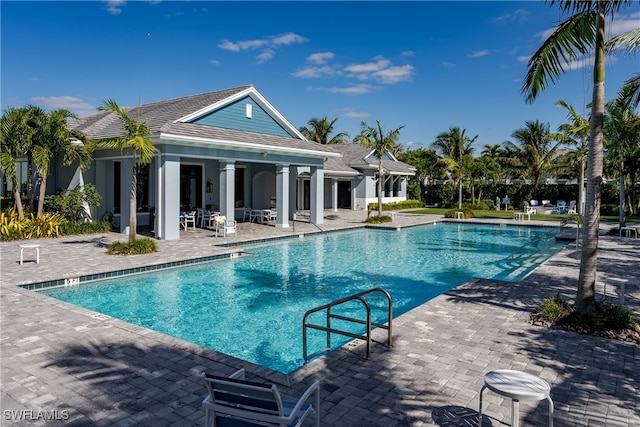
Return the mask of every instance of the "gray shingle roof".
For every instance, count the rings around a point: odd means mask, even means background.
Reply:
[[[130,116],[137,118],[139,113],[139,120],[146,123],[154,135],[158,135],[162,126],[208,106],[232,96],[251,87],[251,84],[234,88],[171,99],[141,105],[138,113],[138,107],[125,108]],[[103,112],[96,115],[81,119],[78,123],[71,123],[72,127],[85,133],[88,137],[96,139],[119,136],[122,132],[122,123],[114,113]]]
[[[375,158],[368,158],[371,154],[373,150],[362,145],[358,144],[336,144],[331,146],[334,150],[342,154],[344,163],[350,167],[356,169],[378,169],[378,160]],[[415,175],[415,168],[403,162],[390,160],[382,160],[383,169],[388,173],[406,175]]]

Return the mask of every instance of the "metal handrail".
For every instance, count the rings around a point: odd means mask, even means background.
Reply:
[[[371,332],[373,326],[387,330],[387,346],[392,346],[392,299],[390,294],[382,288],[375,288],[335,300],[327,304],[322,305],[309,310],[303,315],[303,354],[304,362],[307,363],[309,359],[331,350],[331,334],[334,333],[356,339],[362,338],[362,334],[356,334],[351,332],[333,328],[331,326],[331,319],[335,319],[347,321],[359,324],[366,325],[366,357],[369,358],[371,349]],[[375,292],[381,293],[386,297],[388,304],[388,315],[387,324],[382,324],[371,322],[371,309],[369,303],[362,297]],[[366,320],[349,317],[331,313],[331,309],[339,305],[351,301],[360,301],[366,309]],[[326,347],[309,355],[307,349],[307,328],[310,328],[326,332]],[[308,316],[312,314],[326,309],[326,326],[312,324],[307,322]]]

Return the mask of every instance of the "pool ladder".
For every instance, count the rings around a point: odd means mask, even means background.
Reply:
[[[376,327],[387,330],[387,346],[392,346],[392,299],[390,294],[382,288],[374,288],[369,290],[335,300],[329,303],[309,310],[304,314],[303,321],[303,351],[304,363],[315,357],[331,350],[331,334],[333,333],[357,339],[363,338],[363,334],[358,334],[347,331],[334,328],[331,325],[331,320],[336,319],[364,325],[366,325],[366,357],[369,358],[371,350],[371,335],[372,327]],[[372,322],[371,317],[371,306],[363,297],[373,293],[381,293],[387,299],[387,324],[380,324]],[[366,310],[366,320],[331,313],[332,308],[351,301],[360,301]],[[310,328],[326,332],[326,347],[309,355],[307,345],[307,329]],[[309,323],[308,318],[310,314],[326,310],[326,321],[325,326]]]

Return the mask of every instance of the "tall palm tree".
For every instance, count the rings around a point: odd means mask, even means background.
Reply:
[[[337,117],[330,121],[328,120],[327,116],[320,119],[314,117],[307,122],[308,126],[301,127],[299,130],[307,139],[323,144],[342,144],[348,142],[349,134],[346,132],[341,132],[329,138],[333,130]]]
[[[568,142],[575,146],[574,159],[579,163],[580,167],[578,199],[578,203],[577,212],[583,214],[584,194],[584,182],[588,149],[588,141],[590,130],[590,126],[589,119],[577,113],[573,106],[563,100],[559,100],[556,105],[567,110],[567,118],[570,122],[561,125],[557,128],[560,134],[565,136],[564,142]]]
[[[461,130],[459,127],[451,127],[448,132],[444,132],[438,135],[431,146],[443,156],[441,161],[453,175],[453,179],[459,190],[458,203],[458,208],[462,209],[462,189],[465,173],[464,160],[465,156],[471,156],[473,152],[472,145],[478,137],[478,135],[471,138],[466,135],[466,129]]]
[[[136,236],[137,214],[137,175],[141,165],[149,163],[153,157],[154,151],[154,147],[150,138],[151,132],[145,122],[140,122],[139,115],[139,106],[137,119],[133,119],[124,108],[120,107],[114,100],[109,99],[103,101],[97,110],[115,113],[122,122],[123,126],[123,134],[118,137],[101,139],[99,142],[100,145],[126,152],[133,157],[133,170],[130,194],[129,221],[129,241],[134,241]]]
[[[518,146],[512,142],[504,143],[515,149],[519,149],[523,177],[532,181],[533,187],[534,197],[537,198],[539,185],[544,174],[551,171],[559,144],[556,140],[557,136],[549,131],[549,124],[540,122],[538,120],[525,122],[525,127],[517,130],[512,133],[512,137],[516,139],[520,145]]]
[[[400,130],[405,127],[403,125],[386,133],[383,130],[380,122],[376,120],[376,127],[372,127],[365,122],[361,122],[361,133],[354,138],[354,142],[360,143],[365,146],[373,149],[373,154],[378,160],[378,179],[377,183],[378,203],[378,216],[382,217],[382,184],[384,176],[382,164],[383,157],[393,150],[397,144],[399,137]]]
[[[630,177],[631,199],[629,206],[632,214],[635,210],[635,183],[637,179],[640,160],[640,116],[633,113],[637,105],[627,106],[629,86],[624,86],[616,98],[607,103],[605,108],[606,112],[604,125],[605,139],[608,148],[607,155],[617,167],[619,174],[619,221],[620,227],[626,226],[625,210],[626,200],[625,190],[626,176]]]
[[[14,199],[14,204],[18,214],[19,220],[24,220],[24,214],[21,193],[21,184],[18,179],[18,163],[20,159],[27,155],[31,141],[33,130],[29,125],[28,121],[29,117],[29,108],[9,108],[4,111],[0,120],[0,167],[7,178],[11,182]]]
[[[81,132],[71,129],[67,126],[67,119],[72,118],[77,120],[77,116],[67,109],[58,109],[47,113],[42,110],[33,112],[38,116],[37,124],[38,128],[34,130],[32,150],[32,155],[40,180],[37,214],[37,218],[42,217],[48,176],[52,158],[58,154],[63,155],[63,165],[70,165],[74,160],[79,159],[81,168],[85,169],[89,166],[90,156],[86,150],[86,138]]]
[[[624,6],[632,3],[632,0],[551,0],[550,4],[559,6],[563,14],[574,14],[563,20],[530,59],[522,90],[527,102],[533,102],[539,93],[545,90],[549,82],[554,83],[569,65],[569,62],[590,53],[594,54],[593,90],[590,126],[590,147],[588,157],[587,188],[583,223],[584,229],[579,278],[575,305],[577,309],[591,312],[595,311],[595,286],[597,266],[598,237],[600,218],[600,192],[602,183],[603,151],[604,92],[605,74],[605,18],[612,15]]]

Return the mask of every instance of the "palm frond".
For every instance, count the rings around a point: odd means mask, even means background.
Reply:
[[[596,33],[596,11],[588,9],[570,17],[559,25],[555,30],[543,43],[530,59],[528,63],[528,68],[521,92],[525,97],[526,102],[530,103],[534,101],[538,94],[546,89],[550,82],[554,84],[572,60],[586,54],[595,47]]]

